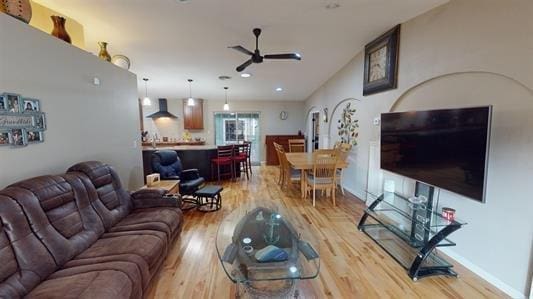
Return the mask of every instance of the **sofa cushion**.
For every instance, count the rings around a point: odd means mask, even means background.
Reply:
[[[134,284],[125,272],[114,270],[104,270],[102,271],[94,271],[76,274],[71,276],[66,276],[58,278],[51,278],[43,282],[28,295],[27,298],[45,298],[49,299],[58,298],[64,299],[75,298],[94,298],[105,299],[128,298],[143,298],[134,292]]]
[[[86,258],[82,259],[80,258],[71,260],[66,264],[61,272],[66,274],[66,271],[75,271],[69,273],[77,273],[86,271],[87,267],[92,267],[95,265],[101,265],[107,267],[111,266],[116,267],[120,270],[128,273],[132,272],[133,274],[129,274],[130,276],[140,277],[140,280],[135,280],[144,290],[148,285],[152,277],[151,273],[150,273],[148,264],[139,256],[134,254],[123,254],[121,255],[117,255],[101,257]],[[138,272],[140,276],[136,276]]]
[[[18,195],[15,189],[8,193],[5,190],[0,193],[0,298],[16,298],[24,296],[37,285],[41,282],[42,278],[46,277],[52,273],[58,268],[53,258],[36,236],[33,233],[21,207],[10,197]]]
[[[153,231],[148,231],[145,233],[137,231],[138,232],[129,232],[111,233],[105,234],[89,248],[76,257],[76,259],[82,259],[100,257],[106,257],[127,254],[132,254],[141,257],[148,266],[150,273],[152,273],[159,261],[165,258],[167,251],[167,246],[166,235],[161,232],[159,236]]]
[[[183,220],[183,214],[179,208],[149,208],[147,209],[139,209],[135,210],[109,230],[109,232],[131,231],[140,230],[154,230],[166,233],[168,243],[170,243],[175,233],[179,230]]]
[[[94,243],[104,232],[103,224],[93,208],[91,207],[86,189],[80,179],[76,176],[67,174],[63,176],[43,176],[29,179],[12,185],[5,190],[18,190],[18,195],[13,197],[22,207],[32,225],[32,229],[53,256],[57,265],[61,266]]]
[[[79,177],[86,187],[91,204],[94,208],[102,220],[106,230],[112,227],[127,215],[128,215],[132,208],[132,205],[129,193],[123,189],[119,178],[116,172],[109,166],[100,162],[94,161],[90,161],[77,164],[69,168],[68,172]]]

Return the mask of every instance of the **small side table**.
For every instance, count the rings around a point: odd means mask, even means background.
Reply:
[[[163,189],[167,191],[167,194],[179,194],[179,186],[180,180],[162,180],[157,183],[149,187],[145,185],[140,189]]]
[[[223,187],[215,185],[206,186],[195,192],[195,196],[198,204],[197,209],[203,212],[212,212],[216,211],[220,209],[222,204],[222,199],[220,194],[223,189]]]

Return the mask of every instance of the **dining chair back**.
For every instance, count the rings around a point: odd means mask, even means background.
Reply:
[[[339,149],[339,161],[342,162],[347,162],[349,154],[352,148],[352,144],[337,142],[335,145],[335,149]],[[344,170],[340,167],[337,171],[336,178],[337,182],[336,183],[340,190],[343,195],[345,195],[345,192],[342,183]]]
[[[305,139],[290,139],[288,140],[289,146],[289,152],[305,152]]]
[[[311,173],[307,175],[306,182],[306,192],[312,189],[313,195],[313,206],[315,206],[316,196],[316,190],[325,190],[331,197],[335,207],[335,196],[336,176],[336,172],[339,156],[339,151],[335,149],[321,149],[313,152],[313,168]]]
[[[284,151],[283,146],[275,142],[273,143],[275,148],[278,159],[279,164],[279,171],[278,184],[282,185],[283,184],[285,171],[284,170],[284,162],[283,155],[285,154]]]

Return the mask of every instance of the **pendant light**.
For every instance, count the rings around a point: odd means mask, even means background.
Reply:
[[[229,111],[230,109],[228,102],[228,94],[227,96],[228,87],[224,87],[225,91],[225,105],[224,103],[223,110],[225,111]]]
[[[148,96],[147,87],[147,82],[150,80],[147,78],[143,78],[143,80],[145,83],[145,96],[142,102],[142,105],[145,106],[151,106],[151,100]]]
[[[192,84],[193,80],[192,79],[188,79],[190,90],[190,95],[188,99],[187,104],[189,106],[194,106],[195,104],[194,98],[192,96]]]

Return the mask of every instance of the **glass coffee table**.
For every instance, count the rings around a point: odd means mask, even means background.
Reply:
[[[312,279],[318,276],[320,267],[319,244],[308,229],[297,230],[291,223],[290,219],[276,207],[251,207],[247,210],[243,209],[238,209],[225,218],[219,226],[216,239],[216,250],[224,270],[230,280],[236,284],[237,290],[236,295],[239,299],[242,296],[254,298],[290,298],[298,297],[298,291],[295,286],[297,280]]]

